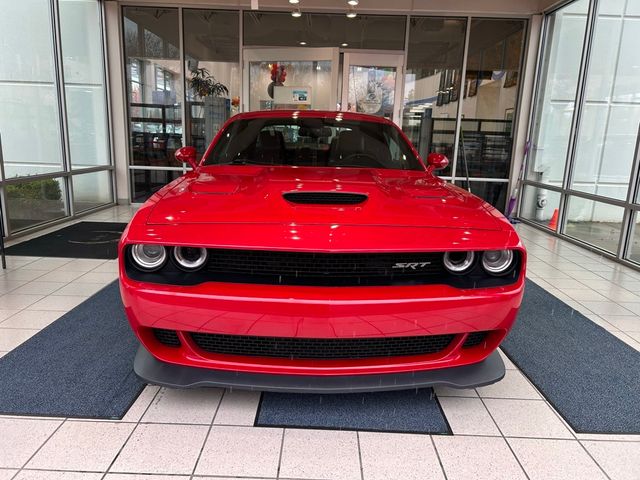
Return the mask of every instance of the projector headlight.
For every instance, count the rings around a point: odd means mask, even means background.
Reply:
[[[509,272],[514,262],[513,250],[491,250],[483,252],[482,261],[483,268],[489,273],[493,275],[502,275]]]
[[[132,246],[131,251],[131,255],[136,265],[140,270],[147,271],[154,271],[162,267],[166,260],[167,256],[165,247],[161,245],[145,244],[137,244]]]
[[[179,267],[185,270],[192,271],[199,269],[205,264],[208,256],[207,249],[200,247],[174,247],[173,254],[174,258]]]
[[[464,274],[471,268],[474,262],[475,256],[474,252],[470,251],[462,252],[446,252],[443,259],[445,268],[451,273],[456,274]]]

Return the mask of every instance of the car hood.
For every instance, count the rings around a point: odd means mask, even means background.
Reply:
[[[249,223],[272,224],[323,224],[432,227],[495,230],[503,229],[506,222],[497,211],[481,200],[458,188],[445,183],[425,172],[349,168],[267,167],[245,166],[216,166],[201,168],[198,173],[188,174],[185,179],[166,192],[151,210],[146,223],[150,225],[177,224],[245,224]],[[291,192],[336,192],[364,194],[368,198],[358,205],[318,205],[298,204],[287,201],[282,195]]]

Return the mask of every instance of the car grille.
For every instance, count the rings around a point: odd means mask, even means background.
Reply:
[[[432,354],[440,352],[450,345],[455,335],[444,335],[400,337],[329,339],[276,337],[247,336],[200,333],[190,333],[191,337],[199,348],[209,353],[245,356],[252,356],[297,359],[359,359],[381,357],[390,357]]]
[[[469,334],[466,339],[463,345],[463,348],[470,348],[482,344],[485,340],[489,332],[483,331],[475,332]]]
[[[333,286],[389,285],[400,284],[419,284],[428,283],[445,274],[441,253],[412,253],[338,254],[244,250],[210,249],[208,261],[204,271],[219,281],[266,284]]]
[[[159,342],[167,346],[176,347],[180,347],[181,343],[177,334],[175,330],[159,329],[155,328],[153,331],[154,335]]]
[[[363,194],[332,192],[294,192],[282,194],[286,201],[294,203],[303,204],[330,205],[354,205],[362,203],[368,199],[367,195]]]

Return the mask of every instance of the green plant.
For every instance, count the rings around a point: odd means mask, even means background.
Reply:
[[[60,185],[55,179],[48,179],[46,180],[39,180],[30,182],[7,185],[6,190],[8,198],[19,199],[50,200],[60,200],[62,196]]]
[[[214,97],[226,96],[229,92],[227,87],[223,84],[219,82],[211,75],[207,69],[203,68],[199,68],[192,71],[192,75],[190,81],[190,86],[194,93],[201,97],[213,96]]]

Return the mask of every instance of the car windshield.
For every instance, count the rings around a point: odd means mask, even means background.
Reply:
[[[390,125],[383,123],[331,118],[266,118],[244,119],[232,122],[222,134],[214,147],[205,159],[204,165],[220,165],[233,164],[314,167],[342,167],[417,170],[424,170],[421,164],[396,128]]]

